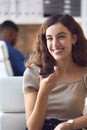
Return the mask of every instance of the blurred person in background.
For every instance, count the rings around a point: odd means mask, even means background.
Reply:
[[[0,29],[0,42],[3,41],[5,42],[8,50],[9,56],[9,60],[10,60],[13,72],[13,75],[16,76],[22,76],[25,69],[24,61],[25,59],[23,55],[22,55],[20,51],[19,51],[15,48],[14,47],[17,41],[18,33],[19,33],[19,29],[17,25],[12,21],[8,20],[4,21],[2,24],[1,22]]]

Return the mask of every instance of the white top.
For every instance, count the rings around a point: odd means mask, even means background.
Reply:
[[[49,96],[48,101],[48,107],[46,115],[46,118],[57,118],[61,120],[65,120],[72,119],[78,117],[82,115],[85,103],[85,99],[87,91],[87,68],[85,68],[85,71],[83,77],[82,76],[81,80],[69,83],[58,83],[52,90]],[[36,67],[31,67],[33,68],[27,68],[24,73],[23,80],[23,92],[31,92],[29,88],[30,87],[32,86],[36,90],[38,91],[39,87],[39,75]]]

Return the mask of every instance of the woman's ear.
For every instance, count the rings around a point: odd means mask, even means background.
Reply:
[[[74,46],[77,40],[77,34],[73,34],[75,35],[72,35],[72,39],[73,39],[72,43]]]

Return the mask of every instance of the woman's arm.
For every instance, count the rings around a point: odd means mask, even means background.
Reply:
[[[53,130],[75,130],[83,128],[87,128],[87,115],[86,115],[79,117],[72,120],[74,121],[72,125],[70,126],[71,125],[66,122],[61,123]]]
[[[34,89],[29,93],[25,93],[24,96],[25,104],[26,118],[27,122],[27,126],[29,130],[41,130],[43,126],[46,115],[47,108],[48,102],[48,97],[51,90],[55,85],[57,81],[57,72],[55,72],[47,76],[40,76],[40,80],[39,89],[38,91],[31,87],[31,89]]]
[[[43,94],[45,93],[38,92],[38,93],[37,95],[37,91],[35,91],[30,93],[26,93],[24,94],[25,106],[26,118],[27,126],[29,130],[41,130],[42,127],[44,122],[46,111],[47,109],[48,95]]]

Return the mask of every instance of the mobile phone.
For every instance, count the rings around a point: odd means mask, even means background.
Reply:
[[[48,68],[45,70],[40,70],[42,71],[38,74],[41,75],[48,75],[54,72],[54,68]]]

